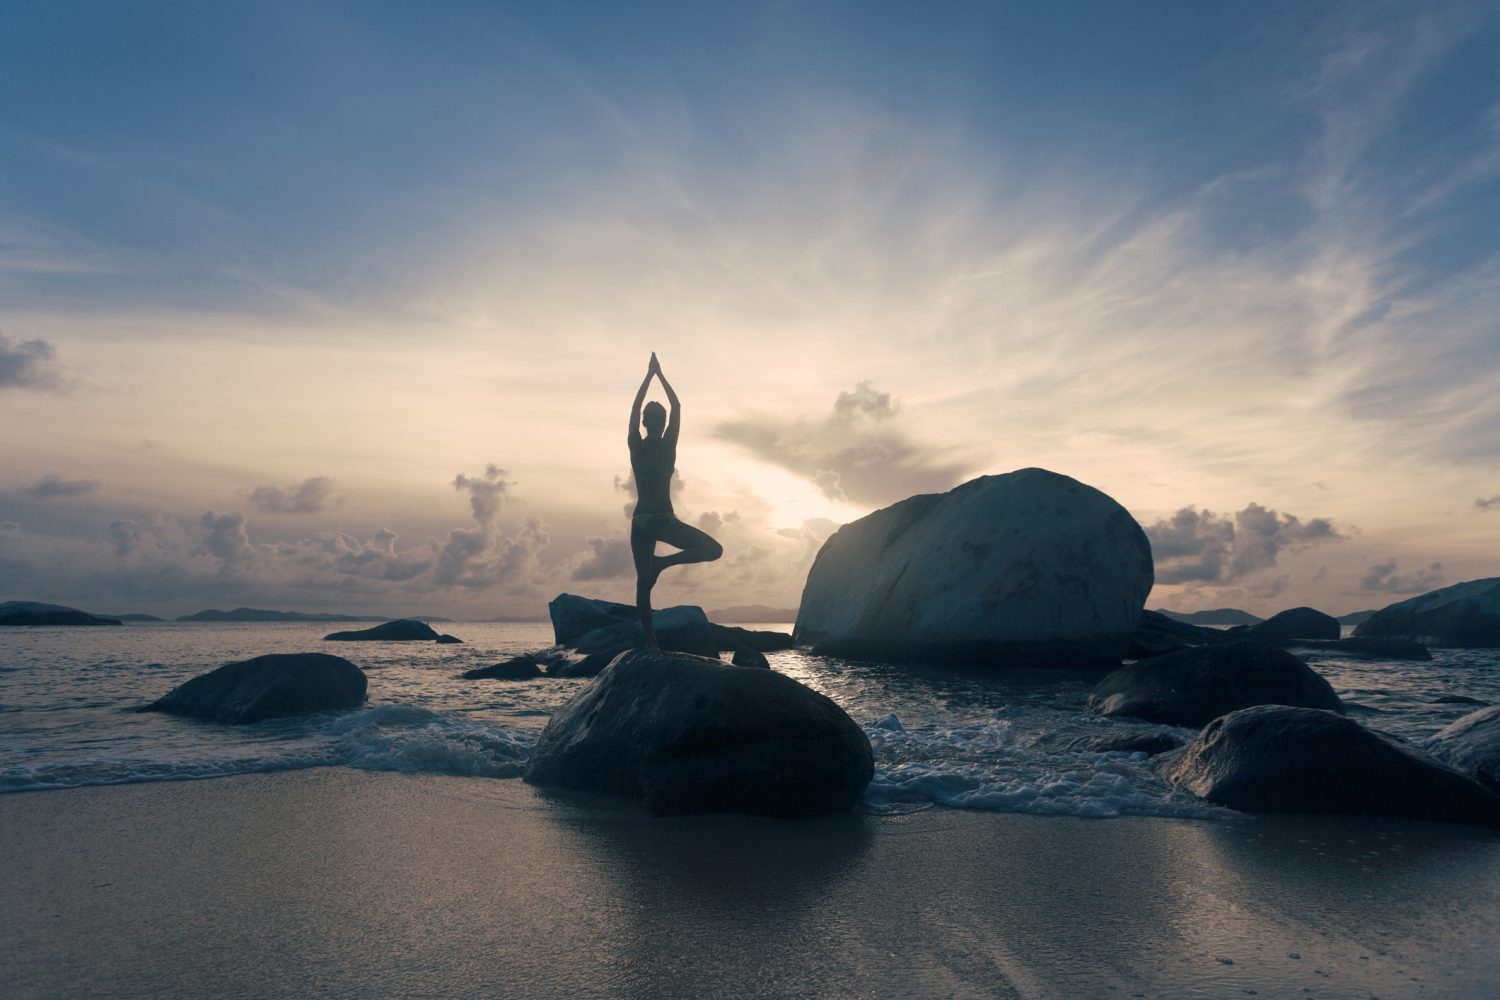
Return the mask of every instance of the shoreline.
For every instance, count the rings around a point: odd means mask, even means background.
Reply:
[[[1500,919],[1500,838],[1469,827],[1356,817],[1273,816],[1230,822],[1144,817],[1095,819],[939,809],[797,822],[722,815],[657,819],[625,803],[540,792],[518,781],[319,768],[188,781],[112,785],[0,796],[0,827],[9,855],[0,867],[0,954],[9,996],[389,995],[660,996],[1210,996],[1246,995],[1475,997],[1491,993],[1500,979],[1491,930]]]

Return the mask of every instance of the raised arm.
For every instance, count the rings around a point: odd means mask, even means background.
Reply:
[[[680,428],[680,402],[675,392],[666,378],[655,358],[654,352],[652,358],[655,369],[655,373],[659,379],[670,404],[669,419],[664,436],[666,440],[675,446]]]
[[[642,439],[640,428],[642,407],[651,379],[658,372],[654,363],[655,359],[653,353],[653,362],[639,388],[632,405],[628,435],[628,441],[633,445]]]

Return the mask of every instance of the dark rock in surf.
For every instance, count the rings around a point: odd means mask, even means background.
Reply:
[[[1500,576],[1457,584],[1391,605],[1381,610],[1356,628],[1355,637],[1407,639],[1435,648],[1500,648]]]
[[[463,644],[462,640],[450,634],[439,634],[435,641],[439,644]]]
[[[1129,512],[1102,492],[1066,476],[1035,468],[974,479],[943,494],[914,496],[843,526],[823,544],[808,577],[793,635],[826,654],[871,659],[1084,668],[1117,664],[1126,652],[1154,578],[1150,542]]]
[[[620,656],[550,720],[530,758],[524,778],[531,783],[626,797],[641,802],[657,814],[728,812],[802,818],[844,812],[854,806],[874,773],[870,741],[848,715],[828,698],[777,672],[728,666],[712,658],[635,649]]]
[[[1253,639],[1266,642],[1285,642],[1293,640],[1339,640],[1342,628],[1336,618],[1309,607],[1299,607],[1283,611],[1264,621],[1254,625],[1234,627],[1228,631],[1230,635],[1237,638]]]
[[[1339,700],[1329,683],[1294,655],[1263,643],[1240,641],[1179,651],[1125,665],[1102,679],[1089,696],[1088,709],[1101,715],[1139,718],[1151,722],[1182,726],[1200,726],[1226,713],[1256,705],[1274,704],[1343,711]]]
[[[542,676],[542,672],[535,658],[529,654],[524,654],[495,665],[473,669],[462,674],[462,678],[469,679],[529,680]]]
[[[183,683],[140,711],[156,711],[232,724],[249,724],[272,718],[359,707],[365,700],[368,679],[362,670],[343,658],[321,653],[271,654],[228,664]]]
[[[414,619],[403,619],[387,622],[364,630],[335,632],[325,636],[325,641],[434,641],[439,639],[439,634],[425,623]]]
[[[1438,757],[1474,778],[1496,793],[1500,793],[1500,706],[1493,706],[1475,711],[1458,719],[1434,735],[1428,746]]]
[[[1341,813],[1392,816],[1424,820],[1462,822],[1500,829],[1500,798],[1480,784],[1418,748],[1329,711],[1278,706],[1260,706],[1234,712],[1212,721],[1164,769],[1165,776],[1174,784],[1209,802],[1248,812]]]

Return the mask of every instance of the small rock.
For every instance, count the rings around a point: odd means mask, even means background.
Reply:
[[[365,630],[335,632],[325,636],[325,641],[434,641],[439,639],[438,633],[425,623],[414,619],[402,619],[383,623]]]
[[[765,668],[769,669],[770,665],[766,656],[758,650],[745,646],[736,649],[731,662],[735,666]]]
[[[367,678],[359,668],[343,658],[321,653],[271,654],[228,664],[185,682],[140,711],[156,711],[232,724],[248,724],[271,718],[358,707],[366,700]]]
[[[472,669],[461,675],[466,679],[526,680],[540,677],[542,672],[534,657],[528,654],[524,654],[491,666]]]

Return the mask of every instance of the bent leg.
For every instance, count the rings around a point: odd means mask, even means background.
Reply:
[[[705,532],[675,518],[663,519],[654,532],[655,538],[682,550],[666,556],[658,556],[653,559],[656,574],[671,565],[715,561],[723,555],[722,545]]]

